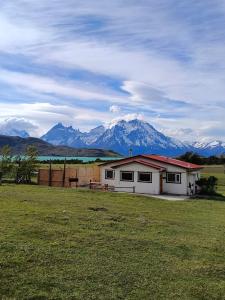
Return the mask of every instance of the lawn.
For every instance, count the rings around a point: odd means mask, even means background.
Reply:
[[[165,201],[146,197],[115,193],[111,193],[31,186],[2,185],[0,189],[0,289],[0,299],[77,299],[92,300],[131,299],[135,300],[168,299],[225,299],[225,202],[219,201],[195,200],[180,202]]]
[[[207,165],[209,166],[205,166],[203,170],[203,176],[214,176],[218,178],[218,191],[219,193],[223,193],[225,196],[225,166],[223,165]]]

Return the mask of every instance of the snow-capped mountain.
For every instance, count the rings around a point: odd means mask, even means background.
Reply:
[[[83,133],[78,130],[80,129],[75,129],[71,126],[67,127],[63,126],[62,123],[59,123],[49,130],[46,134],[41,137],[41,139],[55,145],[66,145],[72,147],[87,147],[92,144],[97,140],[99,136],[103,134],[105,130],[104,126],[99,126],[93,129],[89,132],[87,133]]]
[[[56,125],[45,134],[42,138],[44,140],[55,145],[64,145],[72,147],[94,148],[109,149],[120,153],[127,156],[131,148],[133,153],[134,154],[155,153],[164,155],[177,156],[188,151],[192,151],[206,156],[217,155],[225,153],[225,142],[217,141],[206,143],[196,142],[192,144],[189,144],[167,136],[157,130],[150,124],[142,120],[134,119],[135,120],[128,121],[122,120],[107,128],[103,126],[99,126],[87,132],[82,132],[77,129],[73,129],[72,127],[65,127],[60,123]]]
[[[216,155],[225,154],[225,142],[220,141],[216,140],[217,141],[205,142],[196,142],[192,144],[192,145],[197,153],[203,155],[208,156],[212,155]]]
[[[91,145],[96,142],[101,135],[106,131],[106,129],[103,125],[99,126],[91,130],[87,133],[84,133],[82,139],[83,142],[87,145]]]
[[[28,132],[24,130],[20,130],[15,128],[8,128],[4,127],[6,128],[0,128],[0,135],[11,136],[17,136],[23,138],[25,138],[29,137],[29,136]]]
[[[186,151],[187,150],[187,146],[181,142],[166,136],[155,129],[153,126],[146,122],[140,120],[134,119],[136,120],[126,121],[122,120],[115,125],[111,128],[107,129],[98,139],[95,143],[94,146],[98,148],[101,147],[111,149],[127,156],[129,149],[132,149],[133,154],[146,153],[154,153],[172,155],[177,155]]]
[[[70,127],[65,127],[60,123],[55,126],[41,138],[44,140],[55,145],[65,145],[75,147],[86,147],[107,149],[111,149],[127,156],[131,148],[134,154],[145,153],[154,153],[172,155],[177,155],[189,150],[188,146],[186,144],[172,138],[166,136],[158,131],[152,126],[146,122],[135,119],[136,120],[126,121],[122,120],[110,128],[105,128],[104,126],[100,126],[91,130],[89,133],[83,133]]]
[[[82,140],[81,142],[80,138],[82,135],[82,134],[79,130],[75,129],[71,126],[67,127],[63,126],[63,124],[61,123],[59,123],[56,125],[47,132],[46,134],[41,137],[41,139],[54,145],[65,145],[73,147],[82,147],[83,145]]]

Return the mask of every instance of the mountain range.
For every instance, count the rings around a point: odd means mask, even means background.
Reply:
[[[197,153],[204,156],[217,155],[225,154],[225,142],[220,141],[202,142],[197,142],[191,143],[183,142],[165,135],[157,130],[150,124],[141,120],[135,119],[128,121],[122,120],[109,127],[99,126],[87,132],[82,132],[78,129],[75,129],[71,126],[67,127],[60,123],[59,123],[54,126],[45,134],[40,139],[30,138],[27,131],[5,126],[3,132],[0,127],[0,134],[10,136],[14,136],[26,138],[22,140],[18,140],[21,146],[24,142],[25,145],[30,142],[36,142],[40,143],[41,140],[48,144],[38,146],[41,152],[47,155],[50,153],[59,155],[67,152],[73,155],[77,154],[78,148],[82,151],[85,149],[99,149],[112,150],[126,156],[132,151],[132,154],[156,153],[162,155],[177,156],[189,151]],[[67,147],[66,149],[53,149],[51,145]],[[87,152],[81,152],[86,156],[91,154]],[[105,156],[104,153],[99,154],[93,156]],[[75,147],[75,152],[73,151]]]
[[[89,148],[110,149],[124,155],[128,155],[131,149],[133,154],[155,153],[163,155],[177,156],[188,151],[192,151],[205,156],[225,154],[225,143],[221,141],[215,141],[208,143],[204,143],[196,142],[192,144],[183,142],[165,135],[157,130],[150,124],[142,120],[134,119],[135,120],[128,121],[122,120],[110,127],[99,126],[87,132],[82,132],[78,129],[74,129],[72,126],[67,127],[60,123],[51,128],[46,134],[40,138],[45,141],[55,145],[65,145],[78,148]]]

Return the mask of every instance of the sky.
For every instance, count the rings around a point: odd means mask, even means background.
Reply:
[[[1,0],[0,5],[0,127],[14,123],[17,128],[26,129],[32,136],[40,136],[58,122],[85,131],[101,124],[112,124],[114,120],[140,118],[148,122],[166,134],[184,140],[192,141],[201,139],[210,140],[225,140],[225,128],[224,124],[225,112],[225,0],[94,0]]]

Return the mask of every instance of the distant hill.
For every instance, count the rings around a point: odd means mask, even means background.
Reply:
[[[38,151],[38,155],[43,156],[45,155],[48,156],[54,155],[59,156],[69,156],[90,157],[112,157],[114,156],[118,158],[119,154],[113,151],[109,150],[95,149],[77,148],[73,148],[65,146],[55,146],[49,143],[37,138],[30,137],[26,138],[22,138],[17,136],[10,136],[0,135],[0,151],[4,145],[8,145],[11,147],[13,155],[24,154],[28,146],[31,145],[36,147]]]

